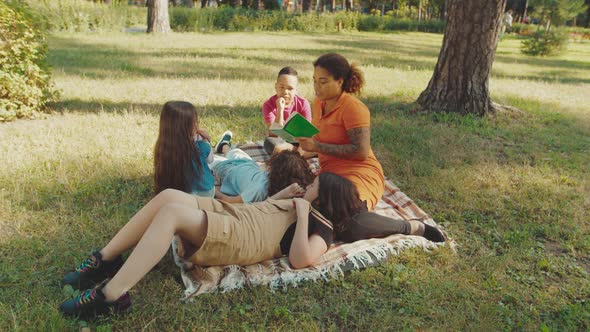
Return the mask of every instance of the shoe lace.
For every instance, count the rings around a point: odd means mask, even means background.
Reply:
[[[79,295],[78,296],[76,300],[76,306],[79,307],[93,301],[96,297],[96,289],[90,289],[85,291]]]
[[[89,270],[98,266],[98,260],[96,256],[92,255],[82,262],[82,264],[75,270],[81,273],[85,272]]]

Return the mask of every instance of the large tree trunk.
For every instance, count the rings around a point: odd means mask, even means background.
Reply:
[[[312,1],[310,0],[302,0],[302,11],[305,13],[310,12],[311,8],[311,5]]]
[[[489,94],[489,79],[494,58],[501,24],[501,19],[507,0],[447,0],[447,22],[444,34],[443,43],[433,75],[426,89],[420,95],[417,102],[424,110],[440,112],[455,112],[463,114],[472,114],[483,115],[494,111]]]
[[[170,27],[168,11],[168,0],[147,0],[148,14],[148,24],[147,33],[167,33],[171,31]]]

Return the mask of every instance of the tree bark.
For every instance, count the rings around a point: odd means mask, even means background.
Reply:
[[[168,11],[168,0],[147,0],[148,14],[148,24],[147,33],[167,33],[171,31],[170,27]]]
[[[496,50],[501,23],[501,19],[507,0],[447,0],[447,22],[444,34],[443,43],[433,75],[427,87],[420,95],[417,102],[423,110],[438,112],[454,112],[462,114],[476,114],[482,116],[494,111],[493,105],[489,95],[489,79]]]
[[[311,5],[312,1],[310,0],[302,0],[302,12],[307,13],[311,11]]]

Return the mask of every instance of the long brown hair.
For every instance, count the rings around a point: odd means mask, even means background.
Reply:
[[[268,196],[270,197],[293,183],[297,183],[304,188],[314,181],[314,176],[306,160],[298,152],[291,150],[285,150],[278,153],[273,154],[267,163],[268,169]]]
[[[165,189],[171,188],[187,192],[191,192],[191,179],[202,173],[201,164],[196,161],[197,169],[193,168],[193,160],[198,160],[200,152],[193,141],[193,135],[198,125],[198,117],[196,108],[190,102],[180,101],[169,101],[164,104],[160,117],[159,134],[155,147],[154,156],[154,190],[156,195]]]
[[[335,232],[338,233],[346,230],[353,216],[361,211],[365,208],[364,203],[360,199],[357,189],[351,181],[341,176],[328,172],[318,174],[319,180],[319,196],[312,202],[312,206],[333,223]]]
[[[365,83],[364,75],[355,63],[349,64],[348,60],[341,55],[336,53],[328,53],[319,57],[313,64],[314,67],[321,67],[330,73],[335,80],[343,79],[342,90],[349,93],[359,94]]]

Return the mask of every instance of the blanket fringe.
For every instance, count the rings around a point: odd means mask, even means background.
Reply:
[[[247,266],[230,265],[221,267],[211,267],[203,269],[196,266],[189,270],[181,269],[182,279],[186,287],[182,301],[192,300],[196,295],[218,291],[225,292],[243,288],[245,285],[254,286],[268,286],[272,291],[285,290],[289,287],[297,287],[302,283],[312,281],[327,280],[341,276],[347,271],[366,268],[378,265],[392,256],[398,255],[405,250],[416,247],[420,248],[427,252],[445,245],[444,243],[433,243],[421,237],[415,236],[393,235],[399,237],[394,243],[384,242],[350,253],[332,261],[325,266],[313,266],[303,269],[295,270],[291,268],[286,257],[272,261],[271,267],[267,266],[263,267],[259,264]],[[176,256],[174,261],[183,262],[178,266],[186,266],[186,262]],[[194,278],[195,274],[199,275],[199,279],[213,282],[200,282]],[[454,249],[454,241],[445,243]],[[218,283],[213,281],[218,278]]]

